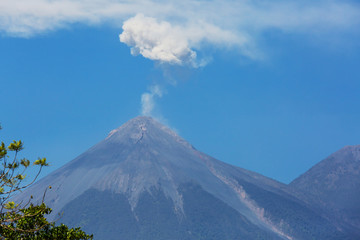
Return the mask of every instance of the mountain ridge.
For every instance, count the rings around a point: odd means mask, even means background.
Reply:
[[[100,208],[99,199],[105,199],[115,207],[130,213],[126,216],[118,216],[120,222],[124,222],[136,220],[139,224],[134,231],[152,226],[167,216],[172,219],[179,235],[176,239],[201,239],[209,234],[216,225],[216,216],[229,223],[224,229],[237,224],[247,225],[249,230],[244,229],[232,232],[230,239],[239,239],[235,236],[251,236],[255,239],[259,237],[265,239],[328,239],[339,234],[326,219],[318,215],[305,203],[293,196],[292,189],[286,185],[256,173],[217,160],[199,151],[175,132],[151,118],[142,116],[133,119],[114,130],[104,139],[67,164],[40,180],[25,192],[22,197],[31,195],[38,196],[50,184],[54,189],[46,194],[46,202],[55,212],[49,217],[54,219],[56,214],[64,211],[64,219],[70,223],[77,218],[83,227],[91,229],[102,223],[88,217],[94,209]],[[189,209],[196,211],[201,206],[198,215],[214,218],[208,227],[190,219],[199,219]],[[155,212],[148,211],[146,206],[155,206],[158,201],[162,202],[166,207]],[[104,230],[99,229],[97,234],[106,240]],[[227,233],[223,230],[217,239],[223,239]],[[112,199],[122,199],[122,207]],[[299,217],[301,222],[292,220],[293,214]],[[77,212],[71,207],[76,205],[83,212]],[[199,199],[193,199],[189,193],[196,195]],[[315,228],[311,226],[314,221],[318,224]],[[150,217],[144,212],[148,212],[155,215]],[[199,201],[203,201],[206,206],[199,205]],[[289,208],[284,214],[284,205]],[[189,231],[201,235],[191,235]],[[98,216],[104,212],[99,210]],[[142,235],[141,239],[149,239]],[[217,207],[223,210],[218,212]],[[228,211],[228,215],[222,214]]]
[[[360,231],[360,208],[357,200],[360,198],[360,145],[349,145],[342,148],[329,156],[292,181],[289,186],[304,194],[300,194],[299,197],[305,201],[321,209],[328,214],[330,213],[330,217],[337,220],[339,226],[350,225],[356,228],[359,233]]]

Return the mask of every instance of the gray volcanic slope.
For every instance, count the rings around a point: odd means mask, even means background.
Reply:
[[[340,224],[349,225],[355,227],[360,233],[360,145],[355,146],[347,146],[334,153],[291,182],[290,186],[306,194],[301,196],[304,200],[322,209],[329,214],[333,218],[337,219]]]
[[[149,117],[138,117],[129,121],[117,129],[111,131],[108,137],[64,166],[39,181],[17,199],[27,198],[31,194],[35,196],[42,196],[44,189],[50,184],[53,189],[47,193],[46,202],[53,210],[53,214],[49,218],[54,219],[56,213],[64,213],[60,221],[75,226],[81,226],[85,230],[95,234],[95,239],[168,239],[212,239],[216,240],[229,239],[345,239],[341,232],[337,231],[330,222],[318,215],[305,203],[294,197],[287,186],[256,173],[226,164],[200,152],[168,128]]]

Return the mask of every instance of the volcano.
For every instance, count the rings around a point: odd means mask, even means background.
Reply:
[[[113,131],[103,140],[76,158],[31,186],[19,198],[27,198],[31,195],[35,196],[34,201],[39,202],[45,189],[51,184],[52,190],[47,192],[45,201],[53,210],[53,214],[49,216],[49,220],[57,220],[57,214],[63,214],[58,221],[71,226],[79,226],[88,233],[94,233],[95,239],[148,240],[180,240],[265,239],[346,239],[345,235],[324,217],[319,214],[305,201],[299,200],[289,186],[253,172],[217,160],[199,151],[169,128],[149,117],[140,116],[129,121]]]

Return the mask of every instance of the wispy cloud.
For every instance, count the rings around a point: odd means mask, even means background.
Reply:
[[[360,5],[350,1],[331,0],[309,1],[294,1],[274,0],[270,1],[226,0],[185,0],[181,1],[169,0],[44,0],[1,0],[0,5],[0,32],[7,35],[29,37],[42,32],[51,31],[66,27],[71,27],[71,24],[78,23],[91,25],[110,24],[121,27],[125,21],[124,27],[123,40],[133,48],[133,53],[139,53],[146,57],[160,61],[164,60],[174,64],[184,63],[199,64],[199,60],[196,59],[196,52],[206,45],[224,48],[236,48],[240,54],[252,58],[257,58],[256,43],[257,37],[266,31],[273,29],[283,32],[306,34],[323,33],[337,35],[339,31],[358,31],[360,23]],[[173,47],[175,38],[180,46]],[[155,37],[148,35],[152,30]]]

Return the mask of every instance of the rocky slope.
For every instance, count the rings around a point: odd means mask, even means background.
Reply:
[[[85,230],[95,234],[95,239],[195,239],[334,239],[346,239],[345,235],[334,227],[330,221],[316,213],[308,204],[295,197],[288,186],[253,172],[221,162],[199,151],[171,130],[149,117],[137,117],[111,132],[108,137],[64,166],[39,181],[17,199],[28,198],[30,194],[40,196],[49,184],[53,189],[47,193],[46,203],[52,207],[55,213],[64,213],[60,221],[75,226],[81,226]],[[55,219],[55,214],[49,217]]]
[[[291,182],[290,186],[302,193],[299,197],[311,204],[319,208],[326,214],[344,228],[349,228],[350,226],[354,228],[352,231],[358,232],[359,236],[360,228],[360,145],[355,146],[347,146],[334,153]]]

